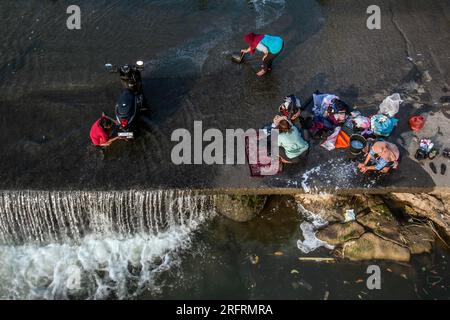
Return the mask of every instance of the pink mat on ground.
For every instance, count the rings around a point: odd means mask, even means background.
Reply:
[[[272,158],[268,156],[267,147],[267,143],[250,143],[250,138],[256,139],[254,141],[259,142],[260,138],[260,134],[256,134],[256,136],[250,137],[245,137],[245,142],[246,158],[249,165],[250,173],[251,177],[261,177],[266,176],[275,175],[281,172],[282,168],[281,164],[277,160],[277,167],[271,165]],[[256,163],[251,163],[251,159],[257,160]],[[265,136],[260,139],[267,139],[267,137]]]

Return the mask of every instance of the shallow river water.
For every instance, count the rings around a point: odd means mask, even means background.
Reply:
[[[236,223],[214,214],[207,218],[201,218],[181,226],[175,226],[156,235],[143,234],[125,238],[115,237],[96,237],[86,236],[80,243],[66,244],[56,243],[45,245],[0,246],[0,298],[70,299],[330,299],[450,299],[448,270],[450,259],[450,254],[438,244],[433,253],[413,257],[411,263],[377,262],[356,263],[341,261],[333,263],[299,261],[299,257],[333,257],[328,249],[320,248],[306,255],[298,247],[298,241],[303,241],[305,236],[299,225],[305,220],[294,201],[288,198],[275,197],[269,201],[263,216],[247,223]],[[366,285],[368,265],[378,265],[381,269],[381,290],[370,291]]]
[[[164,124],[179,107],[178,100],[190,102],[189,88],[197,83],[197,96],[205,100],[180,116],[181,126],[203,117],[218,126],[226,121],[215,114],[218,109],[235,127],[244,118],[254,118],[258,124],[273,115],[273,110],[260,107],[267,101],[274,102],[289,93],[279,89],[290,80],[289,74],[276,73],[270,83],[254,81],[258,62],[241,67],[240,73],[227,79],[246,78],[240,83],[223,83],[218,76],[231,65],[229,54],[243,47],[242,35],[250,30],[283,33],[294,49],[323,27],[324,18],[321,5],[329,1],[297,0],[218,0],[76,1],[82,10],[82,30],[70,32],[65,26],[69,1],[2,0],[0,6],[0,86],[4,109],[24,97],[28,97],[4,114],[1,130],[10,158],[5,164],[11,178],[8,184],[16,186],[28,180],[65,186],[68,181],[90,182],[92,171],[85,176],[76,171],[81,162],[88,167],[97,165],[88,149],[88,131],[92,122],[107,107],[111,110],[118,93],[118,79],[109,77],[103,67],[105,63],[124,63],[143,59],[147,64],[143,75],[145,91],[154,107],[155,122]],[[61,241],[10,243],[9,239],[25,239],[31,235],[39,237],[42,229],[53,235],[56,223],[44,219],[48,213],[33,220],[35,212],[28,207],[23,216],[10,210],[8,218],[22,227],[12,230],[0,224],[0,275],[0,299],[199,299],[203,298],[244,299],[450,299],[449,254],[439,244],[431,254],[414,257],[410,264],[380,262],[366,263],[337,262],[333,263],[301,262],[298,257],[331,257],[328,249],[320,248],[306,255],[297,246],[305,238],[300,226],[305,219],[291,199],[276,198],[268,204],[263,216],[247,223],[235,223],[211,212],[199,214],[190,220],[167,224],[162,216],[148,218],[143,212],[141,223],[155,223],[132,234],[129,221],[118,221],[119,230],[103,232],[103,222],[109,219],[107,210],[100,212],[105,216],[97,221],[98,233],[82,232],[77,222],[61,222],[67,233],[78,237]],[[382,290],[372,291],[365,286],[367,266],[377,264],[382,269]],[[67,155],[57,169],[32,171],[35,166],[56,161],[47,155]],[[151,157],[159,157],[168,136],[151,139]],[[163,162],[145,158],[149,173],[157,172]],[[228,106],[227,101],[237,101],[248,107],[236,112]],[[24,166],[29,169],[25,180],[15,180]],[[40,146],[49,140],[49,146],[40,158]],[[145,232],[160,224],[165,226],[155,232]],[[223,91],[222,99],[215,100],[215,93]],[[121,164],[115,173],[123,173]],[[73,203],[63,203],[69,210]]]

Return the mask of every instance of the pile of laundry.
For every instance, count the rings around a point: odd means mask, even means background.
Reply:
[[[381,103],[378,114],[370,116],[364,116],[358,111],[352,111],[348,105],[341,101],[338,96],[331,94],[313,94],[314,105],[313,109],[314,117],[314,126],[312,127],[313,135],[318,136],[315,130],[327,130],[331,133],[321,145],[321,146],[330,151],[336,149],[345,149],[351,147],[351,136],[358,135],[367,138],[385,138],[391,135],[399,121],[395,116],[399,111],[402,101],[399,94],[395,94],[388,97]]]

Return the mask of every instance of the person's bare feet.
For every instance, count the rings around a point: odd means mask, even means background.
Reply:
[[[261,70],[256,74],[260,77],[266,74],[266,71],[262,69],[263,70]]]

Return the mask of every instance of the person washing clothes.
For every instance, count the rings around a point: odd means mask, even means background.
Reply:
[[[107,147],[117,140],[122,139],[117,136],[113,127],[113,126],[118,124],[111,118],[102,113],[101,118],[96,121],[92,126],[90,132],[90,137],[92,142],[94,146],[103,147]]]
[[[333,94],[313,94],[313,99],[314,103],[313,112],[315,116],[316,121],[323,124],[327,129],[332,130],[337,126],[341,125],[345,121],[347,116],[350,111],[350,107],[346,104],[337,96]]]
[[[376,171],[380,173],[388,173],[392,169],[398,169],[398,162],[400,157],[400,153],[398,147],[394,144],[388,142],[382,141],[377,141],[371,147],[369,143],[365,148],[364,151],[367,154],[365,162],[358,165],[358,167],[362,173],[366,173],[372,171]]]
[[[298,128],[289,121],[286,117],[282,116],[276,116],[274,120],[274,124],[275,128],[279,131],[278,137],[279,155],[281,161],[286,164],[295,164],[300,162],[308,153],[309,147],[309,143],[305,141],[300,132]]]
[[[313,126],[313,119],[309,113],[302,109],[302,105],[299,98],[293,94],[285,97],[284,102],[280,105],[279,110],[280,114],[285,117],[293,124],[298,127],[304,139],[308,142],[310,141],[310,134],[308,129]]]
[[[299,98],[294,95],[289,95],[284,98],[284,102],[280,105],[279,110],[279,111],[282,115],[287,117],[291,122],[293,122],[299,118],[301,114],[301,102]]]
[[[263,62],[262,69],[256,74],[261,77],[272,70],[273,62],[278,56],[282,51],[284,47],[284,42],[282,38],[278,36],[267,35],[259,34],[255,34],[252,32],[245,35],[244,40],[250,46],[246,49],[241,50],[241,53],[246,54],[250,53],[253,54],[257,50],[264,54],[262,61]]]

